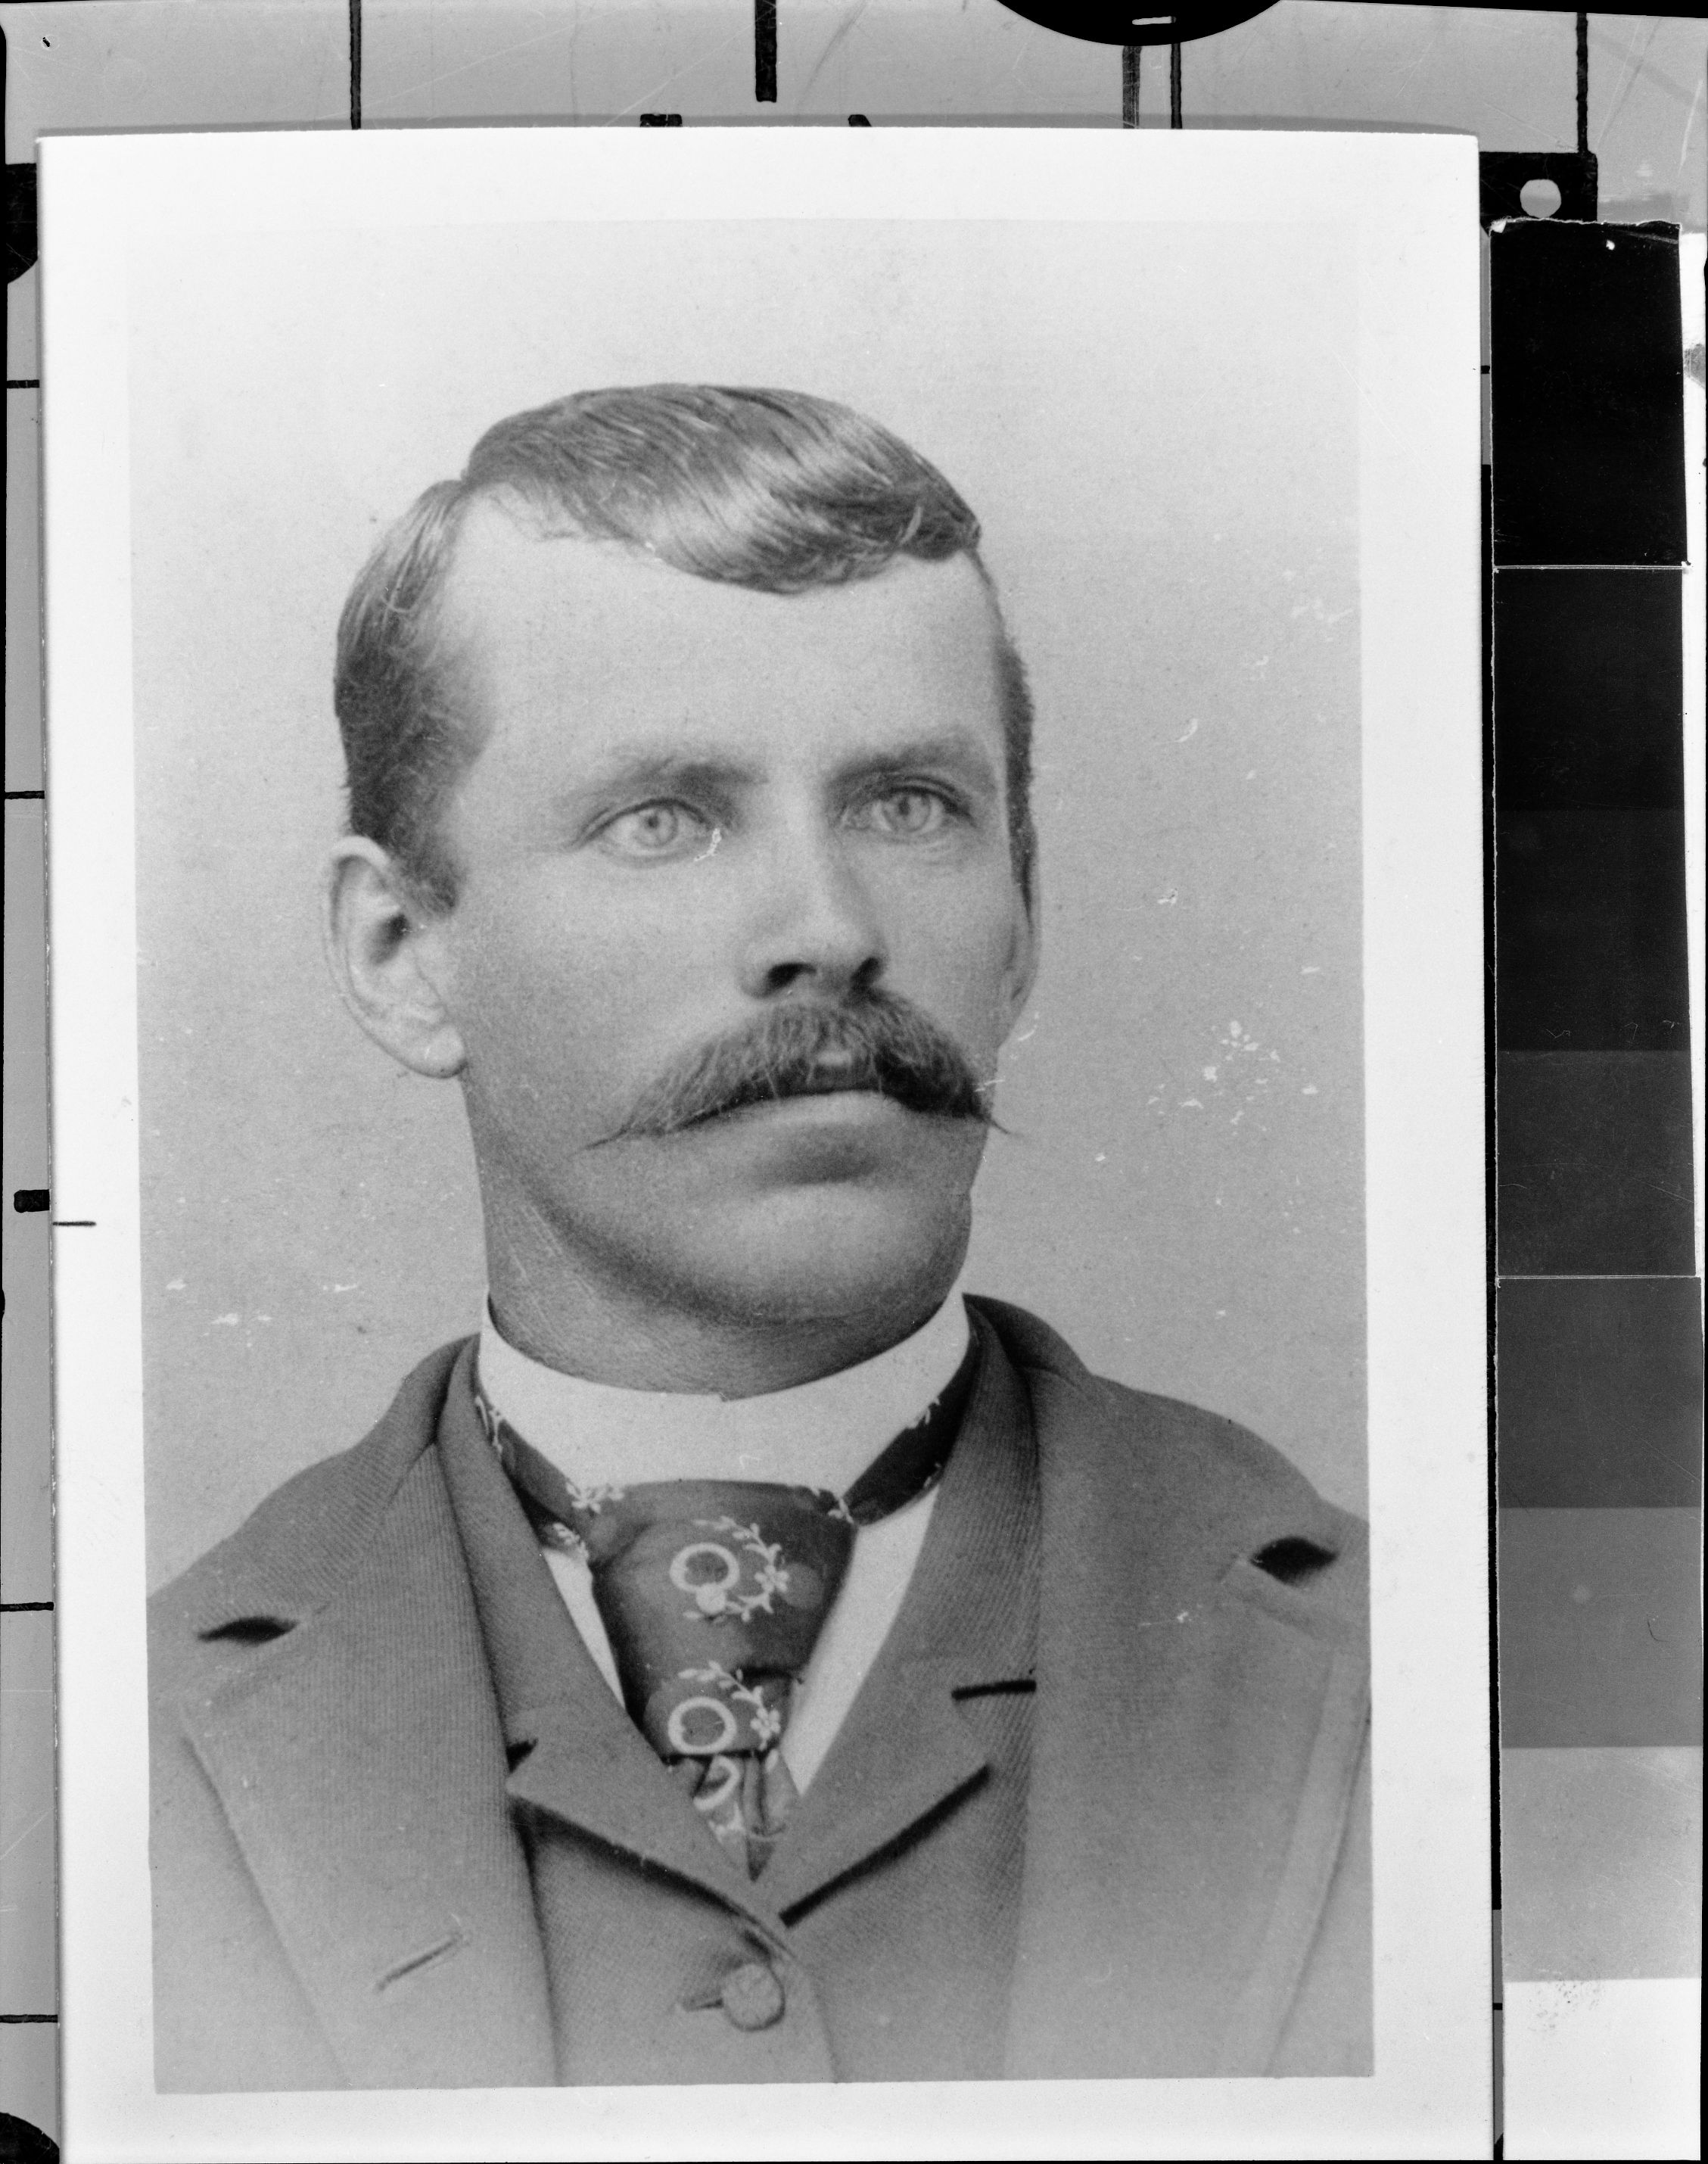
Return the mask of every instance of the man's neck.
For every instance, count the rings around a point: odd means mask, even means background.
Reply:
[[[842,1493],[940,1396],[962,1367],[970,1345],[971,1326],[965,1300],[953,1292],[921,1329],[874,1358],[802,1385],[739,1399],[610,1387],[547,1368],[510,1345],[488,1310],[479,1342],[478,1374],[482,1396],[516,1435],[574,1483],[625,1488],[654,1480],[712,1479],[802,1485]]]

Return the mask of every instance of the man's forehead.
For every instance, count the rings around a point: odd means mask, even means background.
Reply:
[[[507,710],[517,700],[573,696],[576,706],[610,693],[628,703],[654,691],[668,701],[695,687],[710,694],[737,683],[758,694],[841,684],[881,691],[913,678],[927,700],[958,686],[958,701],[980,706],[996,693],[998,619],[988,587],[974,563],[965,555],[935,564],[901,557],[878,575],[783,596],[695,577],[637,549],[574,536],[543,535],[499,505],[482,502],[466,514],[443,594],[441,626],[471,665],[475,691]]]

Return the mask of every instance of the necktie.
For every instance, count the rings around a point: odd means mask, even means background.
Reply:
[[[977,1350],[971,1348],[954,1378],[920,1418],[893,1440],[845,1494],[773,1484],[682,1480],[619,1487],[579,1485],[563,1474],[476,1391],[482,1424],[540,1536],[584,1556],[629,1714],[684,1788],[720,1846],[753,1877],[769,1857],[798,1794],[780,1750],[794,1684],[804,1669],[846,1572],[856,1533],[925,1494],[942,1476],[974,1378]]]

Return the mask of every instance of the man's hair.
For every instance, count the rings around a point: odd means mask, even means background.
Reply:
[[[459,872],[443,836],[447,800],[485,741],[443,622],[440,601],[462,523],[472,503],[491,501],[541,535],[619,543],[696,577],[781,595],[875,576],[900,556],[932,563],[965,554],[996,597],[978,551],[979,522],[942,475],[893,433],[841,405],[799,392],[663,384],[584,391],[500,421],[479,439],[460,479],[430,486],[382,537],[351,591],[338,628],[335,703],[346,758],[349,829],[384,846],[424,905],[446,910],[456,902]],[[1035,841],[1030,809],[1031,709],[1024,670],[997,610],[1012,858],[1029,899]]]

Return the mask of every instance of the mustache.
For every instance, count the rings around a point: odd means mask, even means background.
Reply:
[[[921,1009],[897,995],[877,990],[842,1006],[794,1005],[762,1011],[750,1023],[689,1053],[644,1091],[612,1139],[673,1135],[705,1121],[755,1105],[843,1090],[876,1091],[920,1114],[994,1125],[991,1103],[996,1083],[982,1081],[955,1039]]]

